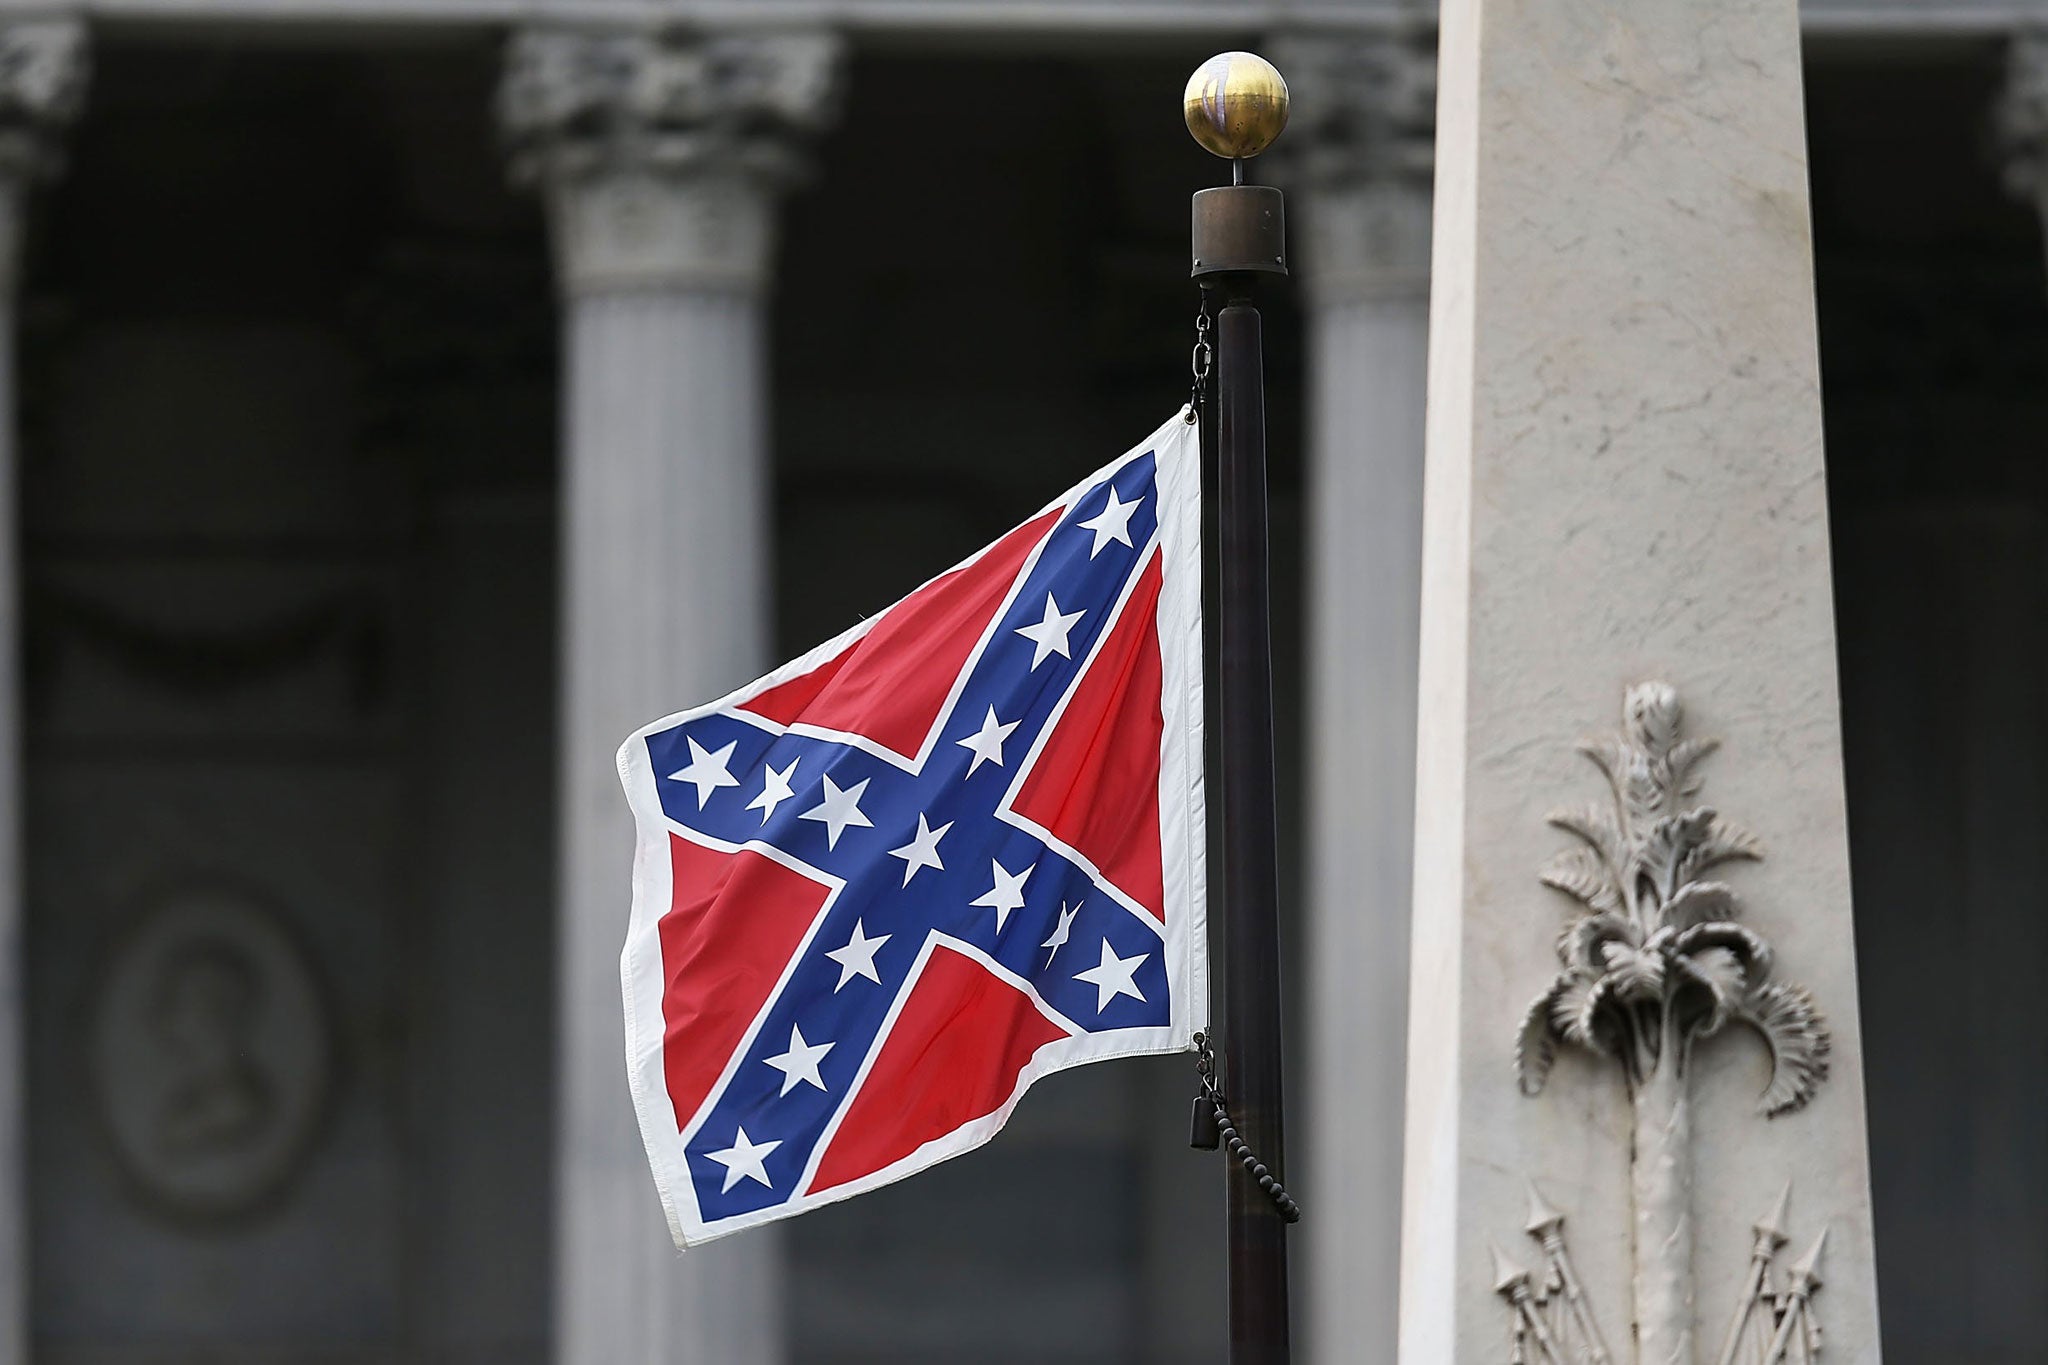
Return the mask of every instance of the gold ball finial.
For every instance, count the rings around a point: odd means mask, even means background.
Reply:
[[[1195,140],[1209,152],[1224,158],[1245,158],[1260,155],[1279,137],[1288,119],[1289,99],[1287,84],[1273,64],[1251,52],[1235,51],[1215,55],[1199,66],[1190,78],[1184,94],[1184,119]]]

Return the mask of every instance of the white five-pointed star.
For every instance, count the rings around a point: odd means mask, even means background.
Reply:
[[[766,1174],[764,1159],[781,1145],[781,1140],[771,1140],[760,1143],[752,1143],[742,1128],[737,1128],[734,1145],[722,1150],[704,1153],[708,1158],[726,1167],[726,1173],[721,1192],[728,1192],[744,1176],[772,1189],[772,1183]]]
[[[1069,908],[1063,900],[1060,911],[1058,923],[1051,935],[1040,947],[1051,950],[1045,965],[1049,969],[1060,947],[1068,943],[1071,926],[1081,906],[1079,902]]]
[[[840,964],[841,975],[834,988],[835,994],[857,975],[879,984],[881,980],[874,961],[876,953],[892,936],[887,934],[870,938],[865,936],[861,921],[857,919],[847,944],[838,949],[826,952],[828,958]]]
[[[972,775],[984,761],[990,761],[1000,767],[1004,765],[1002,743],[1021,722],[999,723],[991,706],[979,731],[955,742],[961,746],[969,749],[975,754],[967,775]]]
[[[1117,956],[1105,939],[1102,945],[1100,962],[1097,966],[1077,973],[1074,979],[1095,985],[1098,990],[1098,1014],[1114,997],[1127,995],[1142,1002],[1145,998],[1134,982],[1134,973],[1150,955],[1141,953],[1129,959],[1123,959]]]
[[[835,1044],[831,1042],[812,1045],[806,1043],[798,1027],[792,1025],[789,1049],[780,1055],[764,1058],[766,1064],[783,1072],[785,1077],[779,1094],[786,1095],[800,1082],[806,1082],[822,1090],[826,1089],[819,1070],[820,1062]]]
[[[928,827],[926,816],[921,812],[918,817],[918,831],[909,844],[890,851],[891,856],[901,857],[907,862],[902,883],[906,887],[916,872],[925,867],[944,870],[937,851],[939,841],[952,827],[952,821],[934,830]]]
[[[738,780],[729,773],[728,764],[737,746],[737,740],[714,752],[708,751],[693,737],[686,737],[692,760],[690,764],[670,775],[670,779],[692,783],[696,787],[699,806],[701,811],[712,792],[719,788],[738,785]]]
[[[1093,518],[1077,523],[1078,528],[1091,530],[1095,535],[1090,553],[1091,560],[1108,544],[1115,540],[1130,548],[1133,544],[1128,528],[1131,518],[1144,503],[1142,497],[1128,503],[1120,502],[1113,485],[1108,491],[1105,508]]]
[[[1053,653],[1065,658],[1070,658],[1069,633],[1086,612],[1061,613],[1052,593],[1048,593],[1043,619],[1034,625],[1017,628],[1015,633],[1030,639],[1034,643],[1033,670]]]
[[[974,907],[987,907],[995,910],[997,931],[1001,933],[1008,914],[1026,903],[1022,890],[1036,863],[1026,867],[1021,873],[1012,874],[998,862],[992,860],[994,884],[991,890],[969,904]]]
[[[859,808],[858,803],[871,779],[865,779],[844,790],[840,789],[830,776],[823,776],[824,795],[819,805],[801,815],[801,819],[821,822],[827,826],[828,848],[836,848],[837,839],[848,825],[871,828],[873,823]]]
[[[793,796],[791,779],[800,759],[793,757],[787,766],[780,770],[765,766],[764,785],[763,790],[745,809],[762,811],[762,822],[764,826],[772,816],[779,804]]]

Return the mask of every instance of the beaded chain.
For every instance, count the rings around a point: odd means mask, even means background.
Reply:
[[[1197,1098],[1197,1130],[1192,1140],[1196,1147],[1212,1149],[1221,1143],[1265,1193],[1285,1222],[1292,1224],[1300,1220],[1301,1208],[1279,1180],[1241,1138],[1227,1110],[1224,1098],[1216,1083],[1214,1058],[1208,1033],[1199,1031],[1194,1035],[1201,1092]],[[1205,1103],[1212,1113],[1205,1115],[1200,1110]]]

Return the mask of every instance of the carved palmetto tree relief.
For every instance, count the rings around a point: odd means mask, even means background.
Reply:
[[[1682,737],[1682,709],[1674,688],[1653,681],[1627,691],[1621,735],[1580,746],[1610,781],[1611,802],[1554,812],[1548,820],[1578,840],[1545,870],[1541,880],[1579,903],[1556,946],[1563,969],[1523,1018],[1515,1062],[1524,1093],[1540,1091],[1561,1045],[1576,1046],[1620,1063],[1634,1110],[1632,1167],[1637,1345],[1642,1365],[1694,1365],[1689,1075],[1693,1048],[1739,1022],[1761,1034],[1770,1051],[1773,1069],[1758,1108],[1771,1117],[1803,1107],[1826,1077],[1829,1036],[1805,989],[1770,979],[1771,946],[1743,923],[1732,888],[1706,875],[1724,863],[1762,857],[1756,838],[1705,806],[1691,804],[1702,783],[1696,769],[1718,742]]]

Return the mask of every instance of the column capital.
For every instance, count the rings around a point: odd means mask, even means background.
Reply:
[[[1282,173],[1305,194],[1303,261],[1309,293],[1315,303],[1426,296],[1428,286],[1436,74],[1431,31],[1418,29],[1369,36],[1292,32],[1281,35],[1268,48],[1289,82],[1294,104],[1288,138],[1282,145]]]
[[[22,205],[28,181],[54,175],[61,167],[60,135],[82,106],[88,70],[88,49],[85,25],[74,18],[0,22],[0,299],[12,297],[20,252]]]
[[[87,35],[83,23],[75,19],[0,22],[0,175],[16,177],[54,173],[60,165],[56,138],[82,106],[88,69]]]
[[[1368,35],[1290,31],[1277,36],[1268,49],[1288,81],[1293,103],[1287,140],[1282,143],[1293,177],[1310,191],[1365,182],[1395,181],[1428,187],[1433,167],[1436,82],[1433,30],[1416,29]]]
[[[803,141],[827,125],[837,110],[843,47],[837,35],[820,31],[700,32],[535,28],[515,35],[497,100],[514,178],[537,185],[548,197],[563,288],[571,294],[666,287],[757,289],[764,281],[772,251],[773,197],[799,174]]]
[[[1996,122],[2005,182],[2010,192],[2033,203],[2042,215],[2044,231],[2048,231],[2048,26],[2017,31],[2008,47],[2006,80],[1996,106]]]
[[[2030,195],[2048,187],[2048,26],[2021,30],[2012,36],[2007,52],[2005,85],[1999,95],[1996,118],[2007,183],[2015,193]]]

